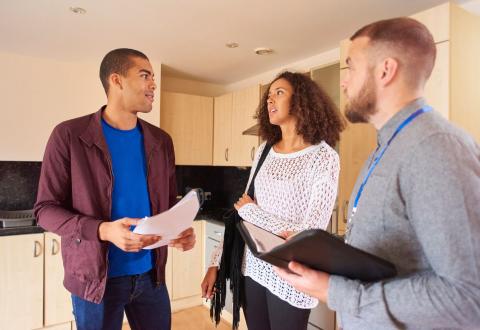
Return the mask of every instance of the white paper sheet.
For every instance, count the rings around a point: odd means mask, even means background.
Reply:
[[[147,217],[141,220],[132,232],[139,234],[149,234],[158,235],[162,237],[160,241],[144,248],[145,249],[151,249],[166,245],[173,239],[177,238],[180,233],[192,226],[195,217],[198,211],[200,206],[196,191],[191,189],[180,201],[167,211],[151,217]]]

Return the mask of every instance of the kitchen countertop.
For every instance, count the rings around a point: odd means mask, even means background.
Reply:
[[[24,226],[22,227],[2,228],[0,228],[0,236],[7,236],[16,235],[31,234],[42,233],[46,231],[42,228],[38,226]]]
[[[0,228],[0,236],[22,235],[27,234],[43,233],[45,230],[39,226],[26,226],[22,227]],[[230,209],[222,208],[217,208],[219,209],[200,210],[194,220],[196,221],[205,220],[212,220],[223,223],[223,214]]]

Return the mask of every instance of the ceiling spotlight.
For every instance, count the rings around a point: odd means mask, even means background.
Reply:
[[[224,45],[228,48],[235,48],[239,47],[239,44],[235,42],[230,42],[228,43],[227,43]]]
[[[269,48],[261,47],[257,48],[253,51],[258,55],[269,55],[273,53],[273,49]]]
[[[71,7],[69,8],[73,13],[81,15],[86,14],[86,10],[84,8],[78,7]]]

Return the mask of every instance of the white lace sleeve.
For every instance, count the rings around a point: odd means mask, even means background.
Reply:
[[[210,259],[209,268],[212,267],[219,267],[222,255],[223,249],[223,237],[222,239],[217,247],[213,251]]]

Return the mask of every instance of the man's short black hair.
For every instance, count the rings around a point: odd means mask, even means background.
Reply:
[[[105,91],[108,95],[109,84],[108,80],[110,75],[113,73],[121,74],[121,75],[125,76],[132,65],[132,58],[137,57],[142,58],[148,60],[147,56],[141,52],[133,49],[124,48],[120,48],[111,51],[105,55],[101,63],[99,76]]]

